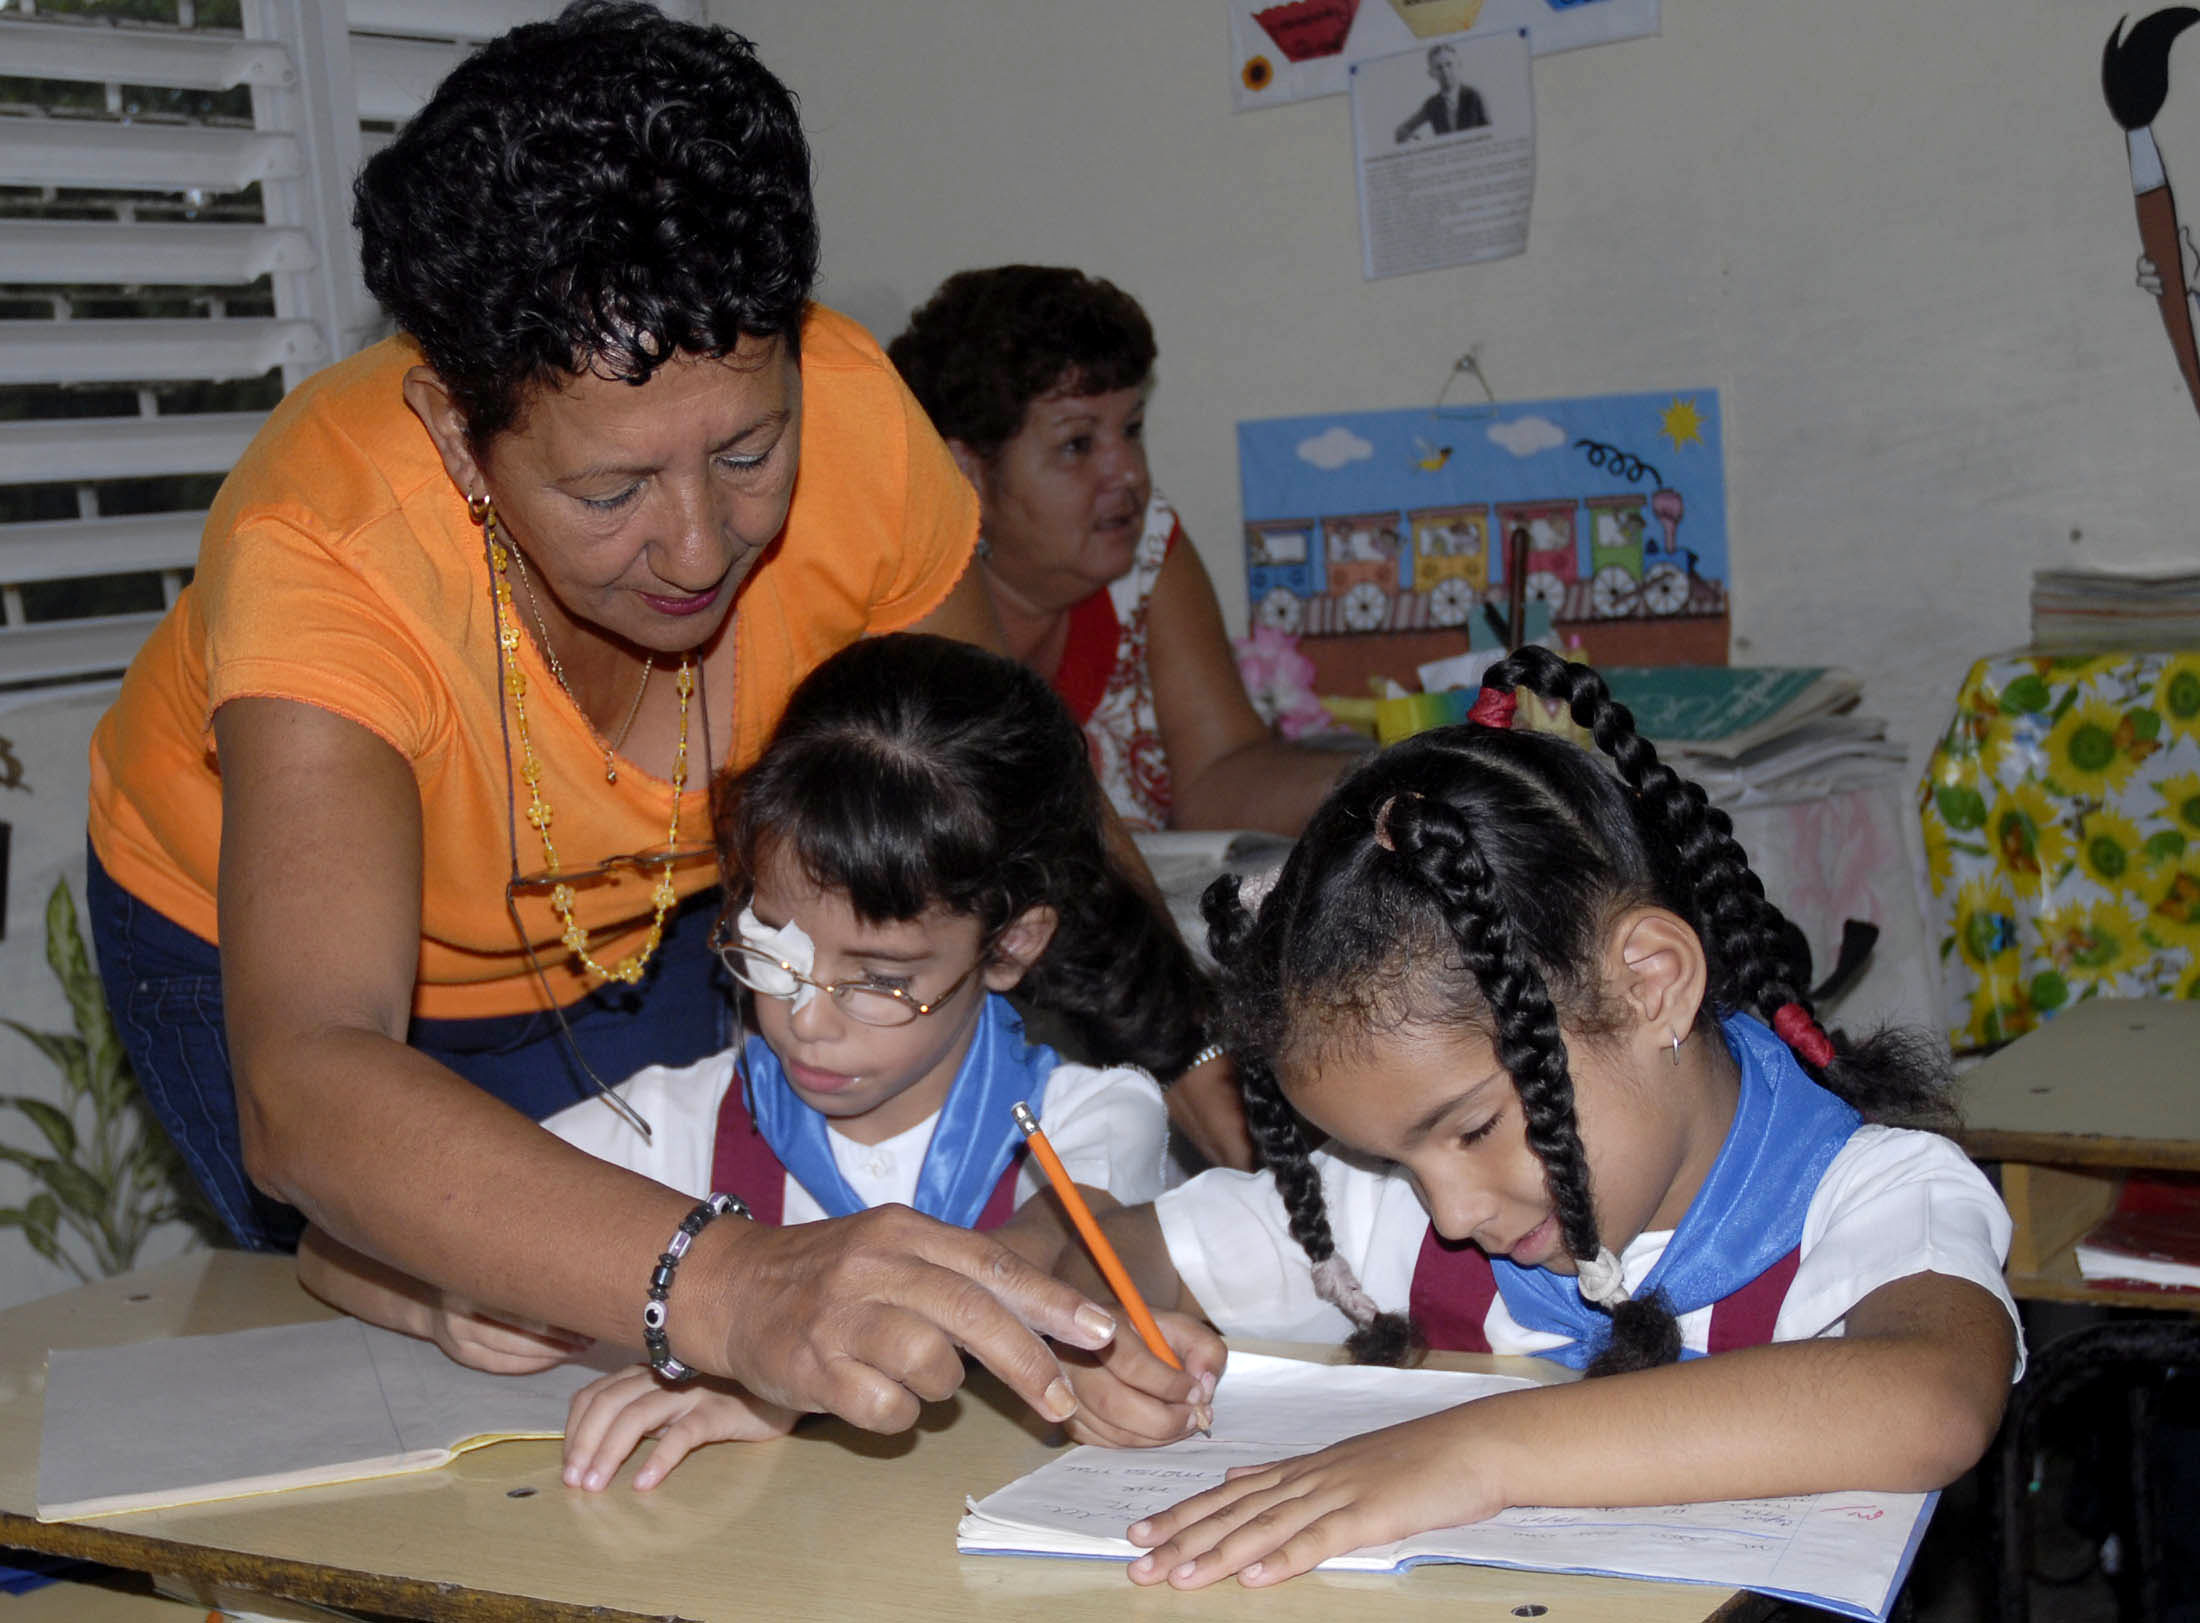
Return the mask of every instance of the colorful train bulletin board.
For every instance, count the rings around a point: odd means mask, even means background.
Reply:
[[[1243,421],[1238,430],[1249,600],[1253,620],[1296,635],[1334,692],[1359,686],[1359,677],[1497,642],[1483,605],[1507,608],[1505,562],[1512,537],[1525,538],[1527,601],[1547,610],[1556,636],[1603,664],[1725,664],[1729,653],[1728,556],[1719,402],[1715,389],[1678,391]]]

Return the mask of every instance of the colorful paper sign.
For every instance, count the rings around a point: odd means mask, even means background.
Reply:
[[[1661,0],[1280,0],[1228,0],[1234,108],[1244,110],[1345,92],[1351,64],[1457,36],[1468,30],[1526,30],[1535,55],[1658,33]]]
[[[1448,629],[1486,647],[1492,639],[1485,608],[1509,609],[1508,549],[1524,558],[1524,598],[1549,608],[1553,632],[1604,664],[1725,663],[1728,636],[1727,547],[1719,401],[1713,389],[1244,421],[1238,428],[1249,598],[1255,621],[1311,640]]]

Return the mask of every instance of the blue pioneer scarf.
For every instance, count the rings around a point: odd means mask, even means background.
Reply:
[[[1735,1117],[1716,1161],[1657,1262],[1632,1294],[1638,1301],[1662,1291],[1676,1316],[1710,1306],[1748,1284],[1799,1244],[1808,1208],[1824,1171],[1860,1123],[1858,1111],[1810,1079],[1783,1042],[1756,1019],[1738,1014],[1720,1022],[1742,1075]],[[1524,1329],[1569,1337],[1569,1343],[1537,1354],[1582,1369],[1599,1353],[1611,1327],[1608,1315],[1582,1298],[1575,1278],[1493,1257],[1490,1263],[1507,1310]]]
[[[969,1048],[936,1121],[914,1196],[915,1209],[955,1226],[974,1227],[1023,1138],[1011,1108],[1020,1099],[1041,1113],[1047,1080],[1059,1062],[1055,1049],[1024,1042],[1022,1020],[1003,996],[987,992]],[[749,1036],[743,1053],[751,1117],[783,1167],[835,1218],[866,1209],[833,1159],[826,1117],[802,1101],[793,1090],[776,1055],[760,1036]]]

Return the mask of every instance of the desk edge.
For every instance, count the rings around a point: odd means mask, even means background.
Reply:
[[[152,1574],[202,1579],[229,1587],[337,1607],[388,1613],[435,1623],[687,1623],[694,1620],[552,1601],[318,1564],[131,1533],[86,1522],[44,1522],[0,1510],[0,1545],[44,1552]]]

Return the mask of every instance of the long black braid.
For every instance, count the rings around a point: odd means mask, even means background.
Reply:
[[[1510,919],[1494,895],[1492,875],[1461,814],[1447,804],[1409,794],[1378,810],[1384,825],[1377,838],[1390,841],[1401,863],[1430,892],[1491,1016],[1495,1050],[1523,1103],[1530,1147],[1552,1172],[1552,1192],[1570,1254],[1594,1257],[1598,1242],[1583,1153],[1572,1109],[1572,1079],[1555,1004],[1533,961],[1520,950]]]
[[[1383,753],[1344,781],[1319,810],[1256,915],[1225,880],[1205,900],[1213,947],[1222,972],[1220,1023],[1236,1057],[1256,1142],[1284,1201],[1292,1233],[1316,1265],[1316,1286],[1357,1323],[1356,1356],[1394,1359],[1411,1341],[1403,1316],[1378,1312],[1337,1257],[1306,1135],[1277,1082],[1277,1067],[1319,1065],[1322,1054],[1409,1023],[1466,1027],[1487,1038],[1516,1086],[1528,1143],[1542,1162],[1565,1246],[1578,1263],[1606,1269],[1588,1161],[1580,1139],[1564,1029],[1591,1036],[1617,1032],[1623,1020],[1597,979],[1604,926],[1633,905],[1660,905],[1687,921],[1703,941],[1710,983],[1698,1027],[1741,1009],[1759,1015],[1784,1035],[1814,1075],[1873,1119],[1930,1117],[1943,1110],[1945,1061],[1924,1043],[1885,1034],[1857,1046],[1822,1033],[1804,1000],[1799,935],[1767,899],[1723,812],[1659,758],[1595,672],[1531,647],[1508,657],[1485,678],[1485,697],[1522,690],[1563,702],[1617,771],[1562,738],[1508,730],[1509,703],[1476,708],[1490,722],[1433,730]],[[1673,1361],[1680,1351],[1679,1327],[1666,1304],[1619,1300],[1609,1339],[1588,1370],[1594,1376]]]
[[[1662,761],[1596,672],[1538,647],[1518,650],[1489,674],[1488,683],[1504,692],[1518,686],[1566,704],[1573,719],[1612,760],[1648,819],[1661,824],[1697,910],[1687,914],[1704,938],[1713,979],[1708,998],[1715,1015],[1746,1010],[1780,1031],[1807,1072],[1872,1120],[1941,1128],[1954,1125],[1942,1045],[1915,1032],[1887,1028],[1860,1038],[1820,1029],[1808,994],[1809,960],[1803,935],[1767,897],[1726,812],[1710,804],[1703,789]],[[1804,1034],[1800,1042],[1785,1027]]]
[[[1305,1129],[1278,1087],[1266,1050],[1253,1034],[1271,1028],[1281,1020],[1276,982],[1259,987],[1247,986],[1244,999],[1214,1015],[1226,1046],[1232,1050],[1251,1135],[1262,1165],[1272,1170],[1292,1235],[1315,1266],[1317,1280],[1333,1277],[1341,1266]],[[1233,874],[1217,880],[1201,899],[1213,953],[1225,964],[1253,954],[1245,939],[1255,927],[1253,915],[1240,900],[1240,879]],[[1357,1326],[1346,1344],[1357,1362],[1388,1365],[1400,1364],[1413,1349],[1414,1337],[1405,1315],[1378,1311],[1362,1292],[1358,1296],[1359,1312],[1347,1311]],[[1340,1290],[1358,1291],[1353,1280]]]

